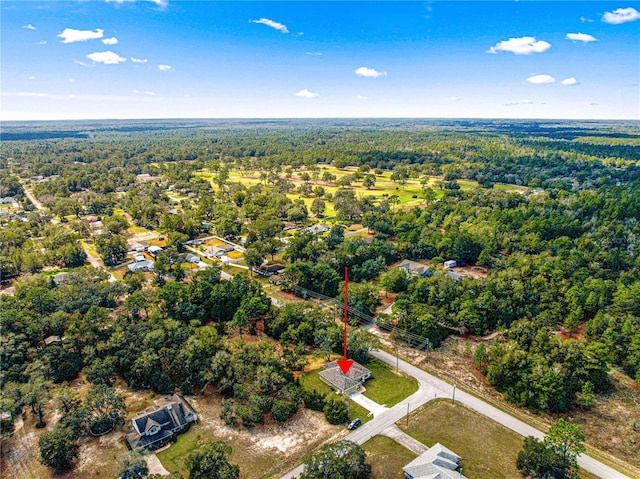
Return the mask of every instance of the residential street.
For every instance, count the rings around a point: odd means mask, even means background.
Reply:
[[[453,386],[402,360],[398,360],[399,369],[417,380],[420,388],[412,395],[391,408],[375,416],[375,418],[349,434],[343,439],[361,444],[381,433],[411,412],[417,409],[428,401],[438,398],[452,398]],[[455,394],[455,400],[497,422],[523,436],[544,437],[543,433],[523,422],[469,394],[456,389]],[[629,477],[586,455],[580,455],[577,462],[581,467],[595,475],[604,479],[630,479]],[[396,367],[396,356],[382,351],[373,351],[370,355]],[[299,476],[303,470],[302,465],[282,476],[281,479],[292,479]]]

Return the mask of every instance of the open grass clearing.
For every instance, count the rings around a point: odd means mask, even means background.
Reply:
[[[365,382],[365,396],[381,405],[391,407],[413,394],[418,388],[418,384],[415,379],[402,373],[397,374],[386,364],[378,360],[373,360],[365,366],[371,370],[372,378]]]
[[[367,455],[367,463],[372,466],[372,479],[381,479],[402,478],[402,468],[418,456],[404,447],[392,439],[384,436],[376,435],[362,446]]]
[[[461,456],[465,476],[471,479],[512,478],[521,477],[515,465],[518,453],[522,448],[524,440],[521,436],[486,417],[467,408],[459,403],[453,403],[447,400],[438,400],[430,402],[410,415],[408,428],[403,420],[397,423],[399,427],[413,437],[429,447],[439,442]],[[597,477],[580,469],[580,478],[591,479]]]

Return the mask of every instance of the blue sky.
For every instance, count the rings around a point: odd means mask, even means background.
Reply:
[[[376,117],[554,118],[601,119],[640,119],[640,3],[580,1],[364,2],[226,2],[159,0],[88,1],[2,1],[1,6],[2,91],[1,118],[7,120],[125,118]]]

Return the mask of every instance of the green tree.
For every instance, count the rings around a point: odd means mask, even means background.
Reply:
[[[50,432],[46,432],[41,435],[38,442],[41,463],[59,472],[63,472],[71,468],[74,460],[78,457],[78,452],[79,448],[72,430],[66,427],[57,426]]]
[[[222,442],[215,442],[202,445],[188,456],[185,463],[188,470],[190,479],[239,479],[239,467],[230,463],[228,457],[232,451],[231,447]]]
[[[367,188],[368,190],[375,186],[376,182],[376,178],[374,174],[369,174],[364,177],[364,178],[362,182],[363,186]]]
[[[326,419],[330,424],[334,425],[345,424],[349,420],[348,411],[346,404],[341,400],[333,399],[329,399],[326,403],[323,409]]]
[[[117,478],[122,479],[141,479],[147,476],[149,472],[147,463],[140,453],[133,451],[128,451],[119,455],[117,459],[118,467]]]
[[[101,234],[96,239],[96,248],[106,264],[110,266],[115,266],[121,263],[125,260],[127,251],[127,243],[125,238],[119,235]]]
[[[307,455],[304,460],[304,471],[299,479],[367,479],[371,477],[371,466],[366,463],[366,455],[362,448],[358,445],[352,442],[343,440],[335,443],[326,445],[318,452]]]
[[[324,213],[326,206],[325,201],[320,198],[315,198],[312,203],[310,209],[313,214],[317,217],[321,217]]]
[[[93,384],[85,397],[84,408],[87,413],[89,426],[94,433],[100,433],[108,430],[121,421],[126,414],[126,407],[124,397],[116,392],[114,388],[108,386],[103,384]]]
[[[547,446],[562,458],[563,467],[571,474],[577,477],[578,468],[577,461],[577,456],[586,450],[584,443],[585,441],[585,435],[582,429],[579,425],[570,423],[560,417],[550,428],[544,441]]]

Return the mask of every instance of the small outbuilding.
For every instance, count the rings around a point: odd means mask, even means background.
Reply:
[[[135,253],[133,256],[133,260],[136,262],[142,262],[146,261],[146,259],[143,253]]]
[[[457,266],[457,262],[454,260],[448,260],[444,262],[444,268],[447,269],[454,268]]]
[[[151,255],[155,257],[155,256],[162,251],[162,248],[156,245],[152,245],[147,248],[147,252]]]

